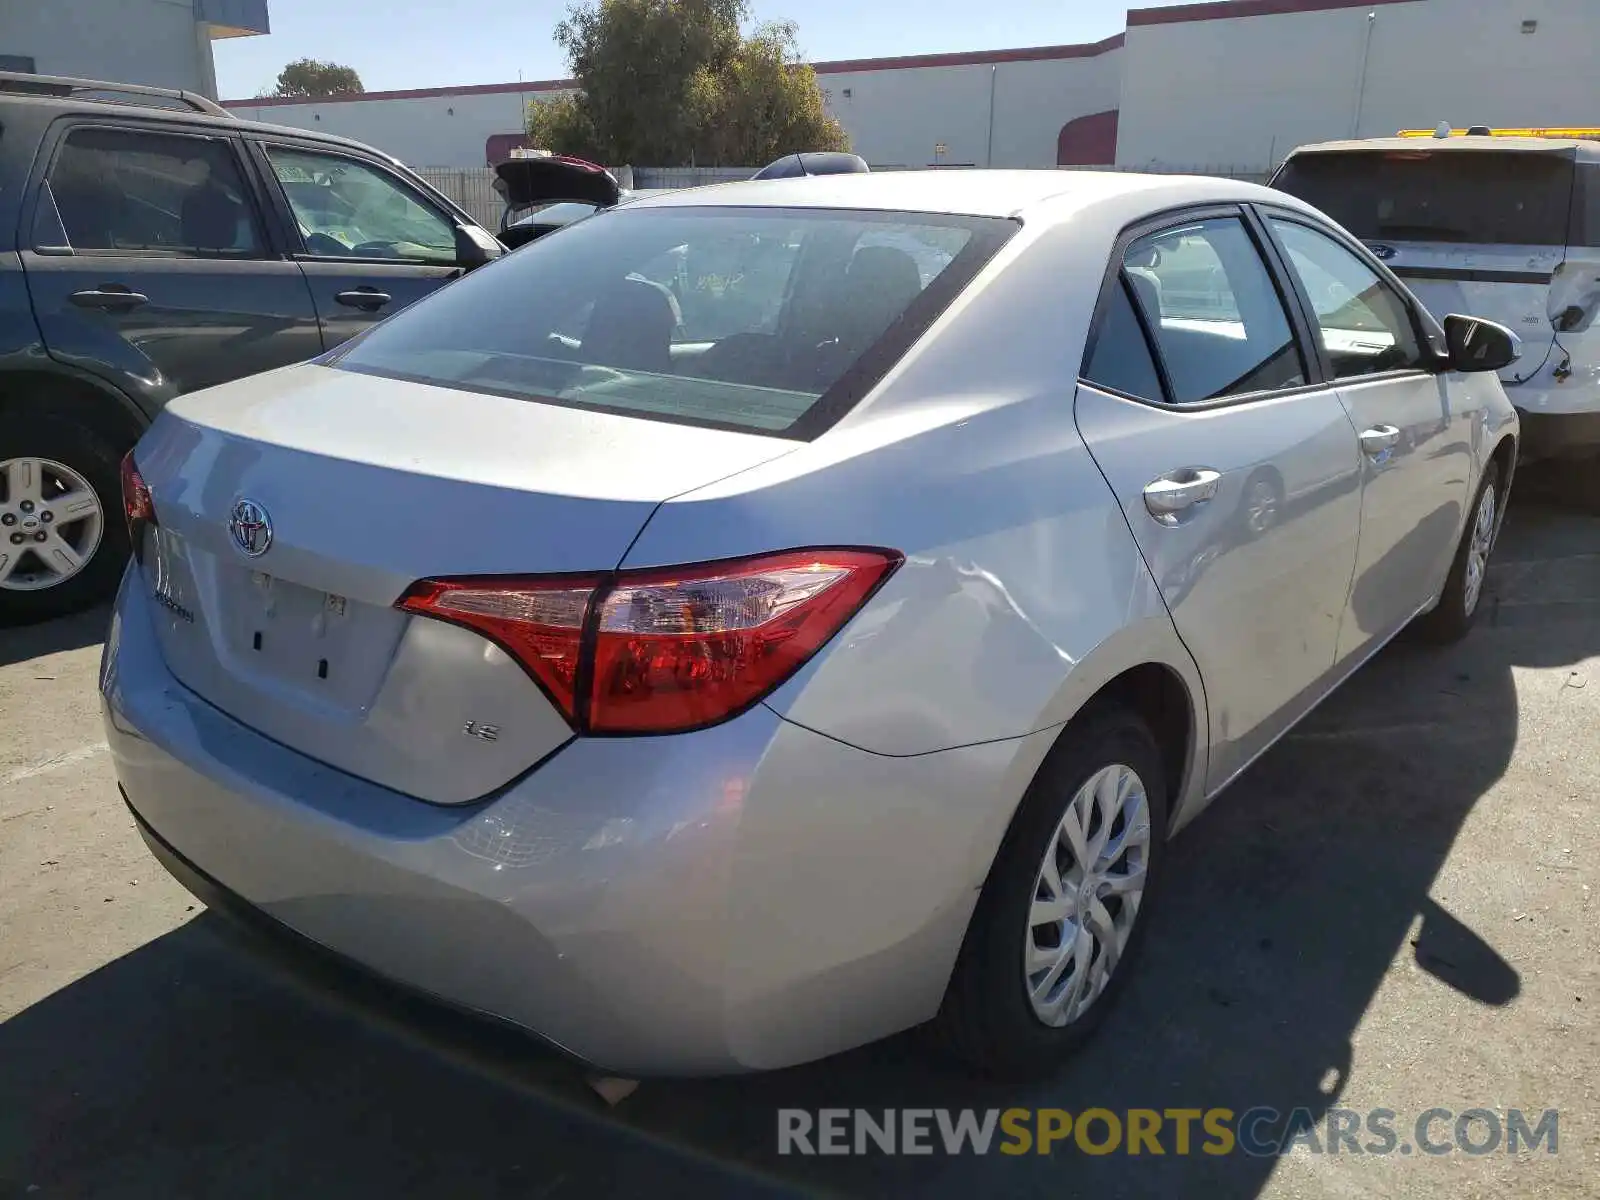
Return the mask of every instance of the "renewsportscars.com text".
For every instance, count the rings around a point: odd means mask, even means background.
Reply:
[[[1241,1153],[1259,1158],[1293,1154],[1376,1155],[1515,1154],[1524,1151],[1558,1152],[1559,1111],[1430,1108],[1408,1118],[1390,1109],[1329,1109],[1319,1117],[1303,1107],[1285,1113],[1267,1106],[1237,1111],[1227,1108],[1105,1109],[1018,1109],[779,1109],[777,1127],[779,1153],[811,1155],[920,1154],[1030,1154],[1227,1155]]]

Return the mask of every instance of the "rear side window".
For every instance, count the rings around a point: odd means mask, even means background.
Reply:
[[[1112,292],[1109,303],[1094,336],[1093,345],[1084,372],[1087,381],[1129,396],[1158,401],[1163,398],[1161,383],[1147,339],[1133,308],[1127,277],[1122,274]]]
[[[1199,221],[1139,238],[1126,249],[1123,266],[1126,279],[1154,337],[1171,386],[1173,402],[1186,403],[1305,384],[1307,378],[1302,357],[1279,294],[1251,236],[1239,218],[1225,217]]]
[[[612,209],[558,230],[406,309],[328,360],[347,369],[478,391],[662,419],[798,437],[814,437],[884,372],[1017,228],[1004,219],[852,211],[673,207]]]
[[[1570,151],[1512,152],[1485,150],[1314,152],[1290,157],[1272,185],[1315,206],[1362,240],[1405,240],[1477,245],[1566,245],[1573,190],[1573,159]]]
[[[249,257],[263,253],[262,236],[231,144],[226,140],[123,129],[81,128],[70,131],[49,173],[48,184],[71,248],[81,252],[163,251],[181,255],[212,257]]]

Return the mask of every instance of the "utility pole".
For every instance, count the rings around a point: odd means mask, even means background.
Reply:
[[[1355,109],[1349,134],[1352,139],[1359,137],[1359,129],[1364,107],[1364,93],[1373,32],[1377,18],[1376,10],[1368,11],[1364,39]]]
[[[989,94],[988,131],[986,145],[985,167],[992,167],[992,154],[995,114],[995,95],[997,76],[997,66],[991,66],[991,82]]]

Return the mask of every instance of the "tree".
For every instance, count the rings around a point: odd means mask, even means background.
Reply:
[[[363,93],[365,89],[357,72],[353,68],[333,63],[304,58],[287,64],[279,74],[275,88],[269,95],[284,97],[322,97]]]
[[[613,164],[686,165],[760,165],[787,153],[848,148],[841,126],[827,114],[814,72],[800,58],[793,23],[763,24],[746,37],[740,27],[749,15],[747,0],[589,0],[570,9],[556,31],[578,90],[529,105],[529,137],[542,148]]]

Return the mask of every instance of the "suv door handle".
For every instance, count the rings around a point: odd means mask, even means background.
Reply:
[[[149,302],[146,295],[134,292],[122,285],[108,284],[98,289],[83,290],[70,294],[69,299],[74,305],[85,308],[96,308],[113,312],[125,312]]]
[[[1151,515],[1164,524],[1173,525],[1177,524],[1177,514],[1215,498],[1221,473],[1207,468],[1185,468],[1170,473],[1153,481],[1143,489],[1144,504]]]
[[[1362,449],[1367,455],[1375,457],[1395,447],[1400,440],[1400,429],[1391,425],[1380,425],[1361,432],[1359,438]]]
[[[392,297],[371,287],[359,287],[354,289],[339,292],[334,297],[341,304],[367,311],[376,311],[391,301]]]

